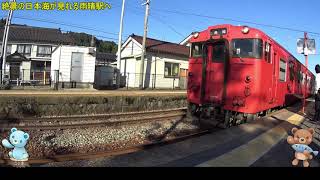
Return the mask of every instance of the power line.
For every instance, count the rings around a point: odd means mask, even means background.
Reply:
[[[182,12],[183,11],[170,10],[155,8],[153,9],[159,11],[164,12],[178,14],[182,15],[186,15],[200,17],[211,19],[216,19],[228,21],[238,22],[242,23],[251,24],[268,27],[280,29],[292,31],[299,32],[305,32],[316,35],[320,35],[320,33],[316,32],[306,31],[303,30],[286,27],[283,27],[274,25],[259,23],[250,21],[236,20],[238,19],[225,18],[212,16],[199,14],[194,13]]]
[[[237,22],[242,23],[251,24],[268,27],[281,29],[290,31],[301,32],[306,32],[311,34],[318,35],[320,36],[320,33],[318,32],[305,31],[305,30],[298,29],[287,27],[273,25],[269,24],[259,23],[251,21],[247,21],[236,19],[219,17],[206,15],[199,14],[195,13],[191,13],[184,11],[180,11],[164,9],[156,8],[152,8],[152,10],[155,10],[159,12],[164,12],[177,14],[184,15],[188,15],[193,16],[206,18],[211,19],[215,19],[229,21]],[[132,8],[136,8],[137,10],[137,7],[131,5]]]
[[[46,19],[33,18],[20,16],[14,16],[14,18],[19,19],[30,20],[35,21],[48,23],[60,25],[72,27],[82,29],[94,31],[104,33],[106,34],[118,36],[118,33],[107,32],[107,31],[102,30],[94,28],[92,28],[81,25],[72,24],[63,22],[55,21],[50,20]]]
[[[161,19],[162,18],[151,14],[149,16],[153,19],[165,25],[171,30],[183,38],[185,38],[185,35],[184,35],[178,31],[172,26],[163,20]],[[144,13],[142,12],[143,10],[137,7],[131,6],[128,7],[132,10],[138,10],[136,11],[130,11],[133,13],[137,15],[141,15]],[[140,13],[142,14],[137,14]],[[127,4],[126,6],[128,6]]]
[[[99,37],[110,40],[119,40],[117,38],[109,37],[99,35],[95,35],[93,36]],[[23,19],[24,19],[35,21],[39,21],[37,19],[31,18],[23,18]],[[54,24],[58,24],[56,23],[46,21],[42,20],[44,21],[41,20],[41,22],[45,22]],[[67,32],[69,30],[62,29],[62,30]],[[13,17],[16,18],[21,18],[22,20],[22,18],[23,17]],[[64,26],[68,26],[70,25],[66,25]],[[5,16],[4,18],[6,18]]]
[[[170,29],[174,32],[179,35],[183,38],[185,38],[185,35],[184,35],[176,30],[176,29],[164,21],[160,18],[156,16],[151,15],[149,16],[160,22],[164,24]]]

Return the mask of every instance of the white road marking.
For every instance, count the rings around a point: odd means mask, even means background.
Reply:
[[[271,129],[245,144],[226,153],[216,158],[197,165],[197,167],[235,167],[233,166],[240,167],[248,167],[265,154],[275,145],[280,142],[280,140],[287,136],[287,131],[282,127],[283,123]],[[294,114],[285,121],[295,125],[300,125],[304,121],[304,117],[297,114]]]

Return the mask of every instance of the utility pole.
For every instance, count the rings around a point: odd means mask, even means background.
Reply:
[[[141,63],[140,70],[139,88],[144,90],[144,81],[143,83],[144,77],[144,63],[146,48],[145,49],[146,43],[147,34],[148,28],[148,20],[150,4],[150,0],[145,0],[147,1],[143,4],[141,5],[146,5],[145,17],[144,22],[144,33],[142,45]]]
[[[307,46],[308,36],[306,32],[304,34],[304,47],[303,51],[305,56],[305,66],[307,70],[308,68],[308,48]],[[305,113],[305,106],[306,100],[307,84],[307,73],[305,73],[305,87],[303,95],[303,102],[302,113],[306,114]]]
[[[1,83],[3,83],[3,78],[5,74],[6,66],[6,61],[7,47],[7,43],[9,34],[9,30],[11,22],[13,11],[14,10],[9,10],[8,17],[6,18],[6,22],[4,30],[3,41],[2,39],[2,44],[1,61],[2,59],[1,63],[2,67],[1,65]],[[15,2],[15,0],[11,0],[11,2]]]
[[[119,70],[121,75],[121,55],[122,39],[123,23],[124,14],[125,6],[125,0],[122,0],[122,9],[120,21],[120,27],[118,41],[118,45],[117,60],[117,67]]]

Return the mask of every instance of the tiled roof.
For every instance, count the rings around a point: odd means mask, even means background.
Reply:
[[[21,54],[16,51],[16,52],[8,56],[7,57],[6,61],[9,62],[20,62],[25,61],[29,61],[31,60],[27,58]]]
[[[9,36],[8,41],[10,42],[14,42],[35,43],[41,43],[58,44],[62,43],[63,44],[74,44],[74,40],[68,35],[63,33],[58,29],[45,28],[35,27],[23,25],[11,25],[9,31]],[[0,39],[2,39],[4,30],[3,26],[0,30]]]
[[[179,56],[188,57],[189,55],[189,48],[186,46],[180,45],[175,43],[158,40],[149,38],[147,38],[146,43],[146,48],[147,52],[152,52],[156,53],[160,52],[161,53],[165,53]],[[138,42],[138,43],[142,44],[143,38],[142,36],[133,35],[130,36]]]

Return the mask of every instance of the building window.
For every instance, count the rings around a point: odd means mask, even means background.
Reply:
[[[169,78],[172,77],[170,78],[174,77],[178,77],[179,73],[179,64],[177,63],[173,63],[165,62],[165,70],[164,68],[165,73],[165,77]]]
[[[52,49],[52,47],[50,46],[38,46],[37,49],[37,57],[51,57]]]
[[[31,49],[32,45],[18,45],[17,48],[18,53],[19,53],[25,56],[31,56]]]
[[[286,80],[286,61],[281,59],[280,60],[280,68],[279,75],[279,79],[281,82],[285,82]]]
[[[7,55],[10,55],[11,53],[12,47],[11,43],[10,46],[8,43],[7,48],[7,52],[6,50]],[[0,52],[2,52],[2,49],[0,49]],[[2,44],[0,44],[1,48],[2,46]]]
[[[271,45],[270,44],[266,42],[265,45],[265,58],[266,62],[271,63]]]

